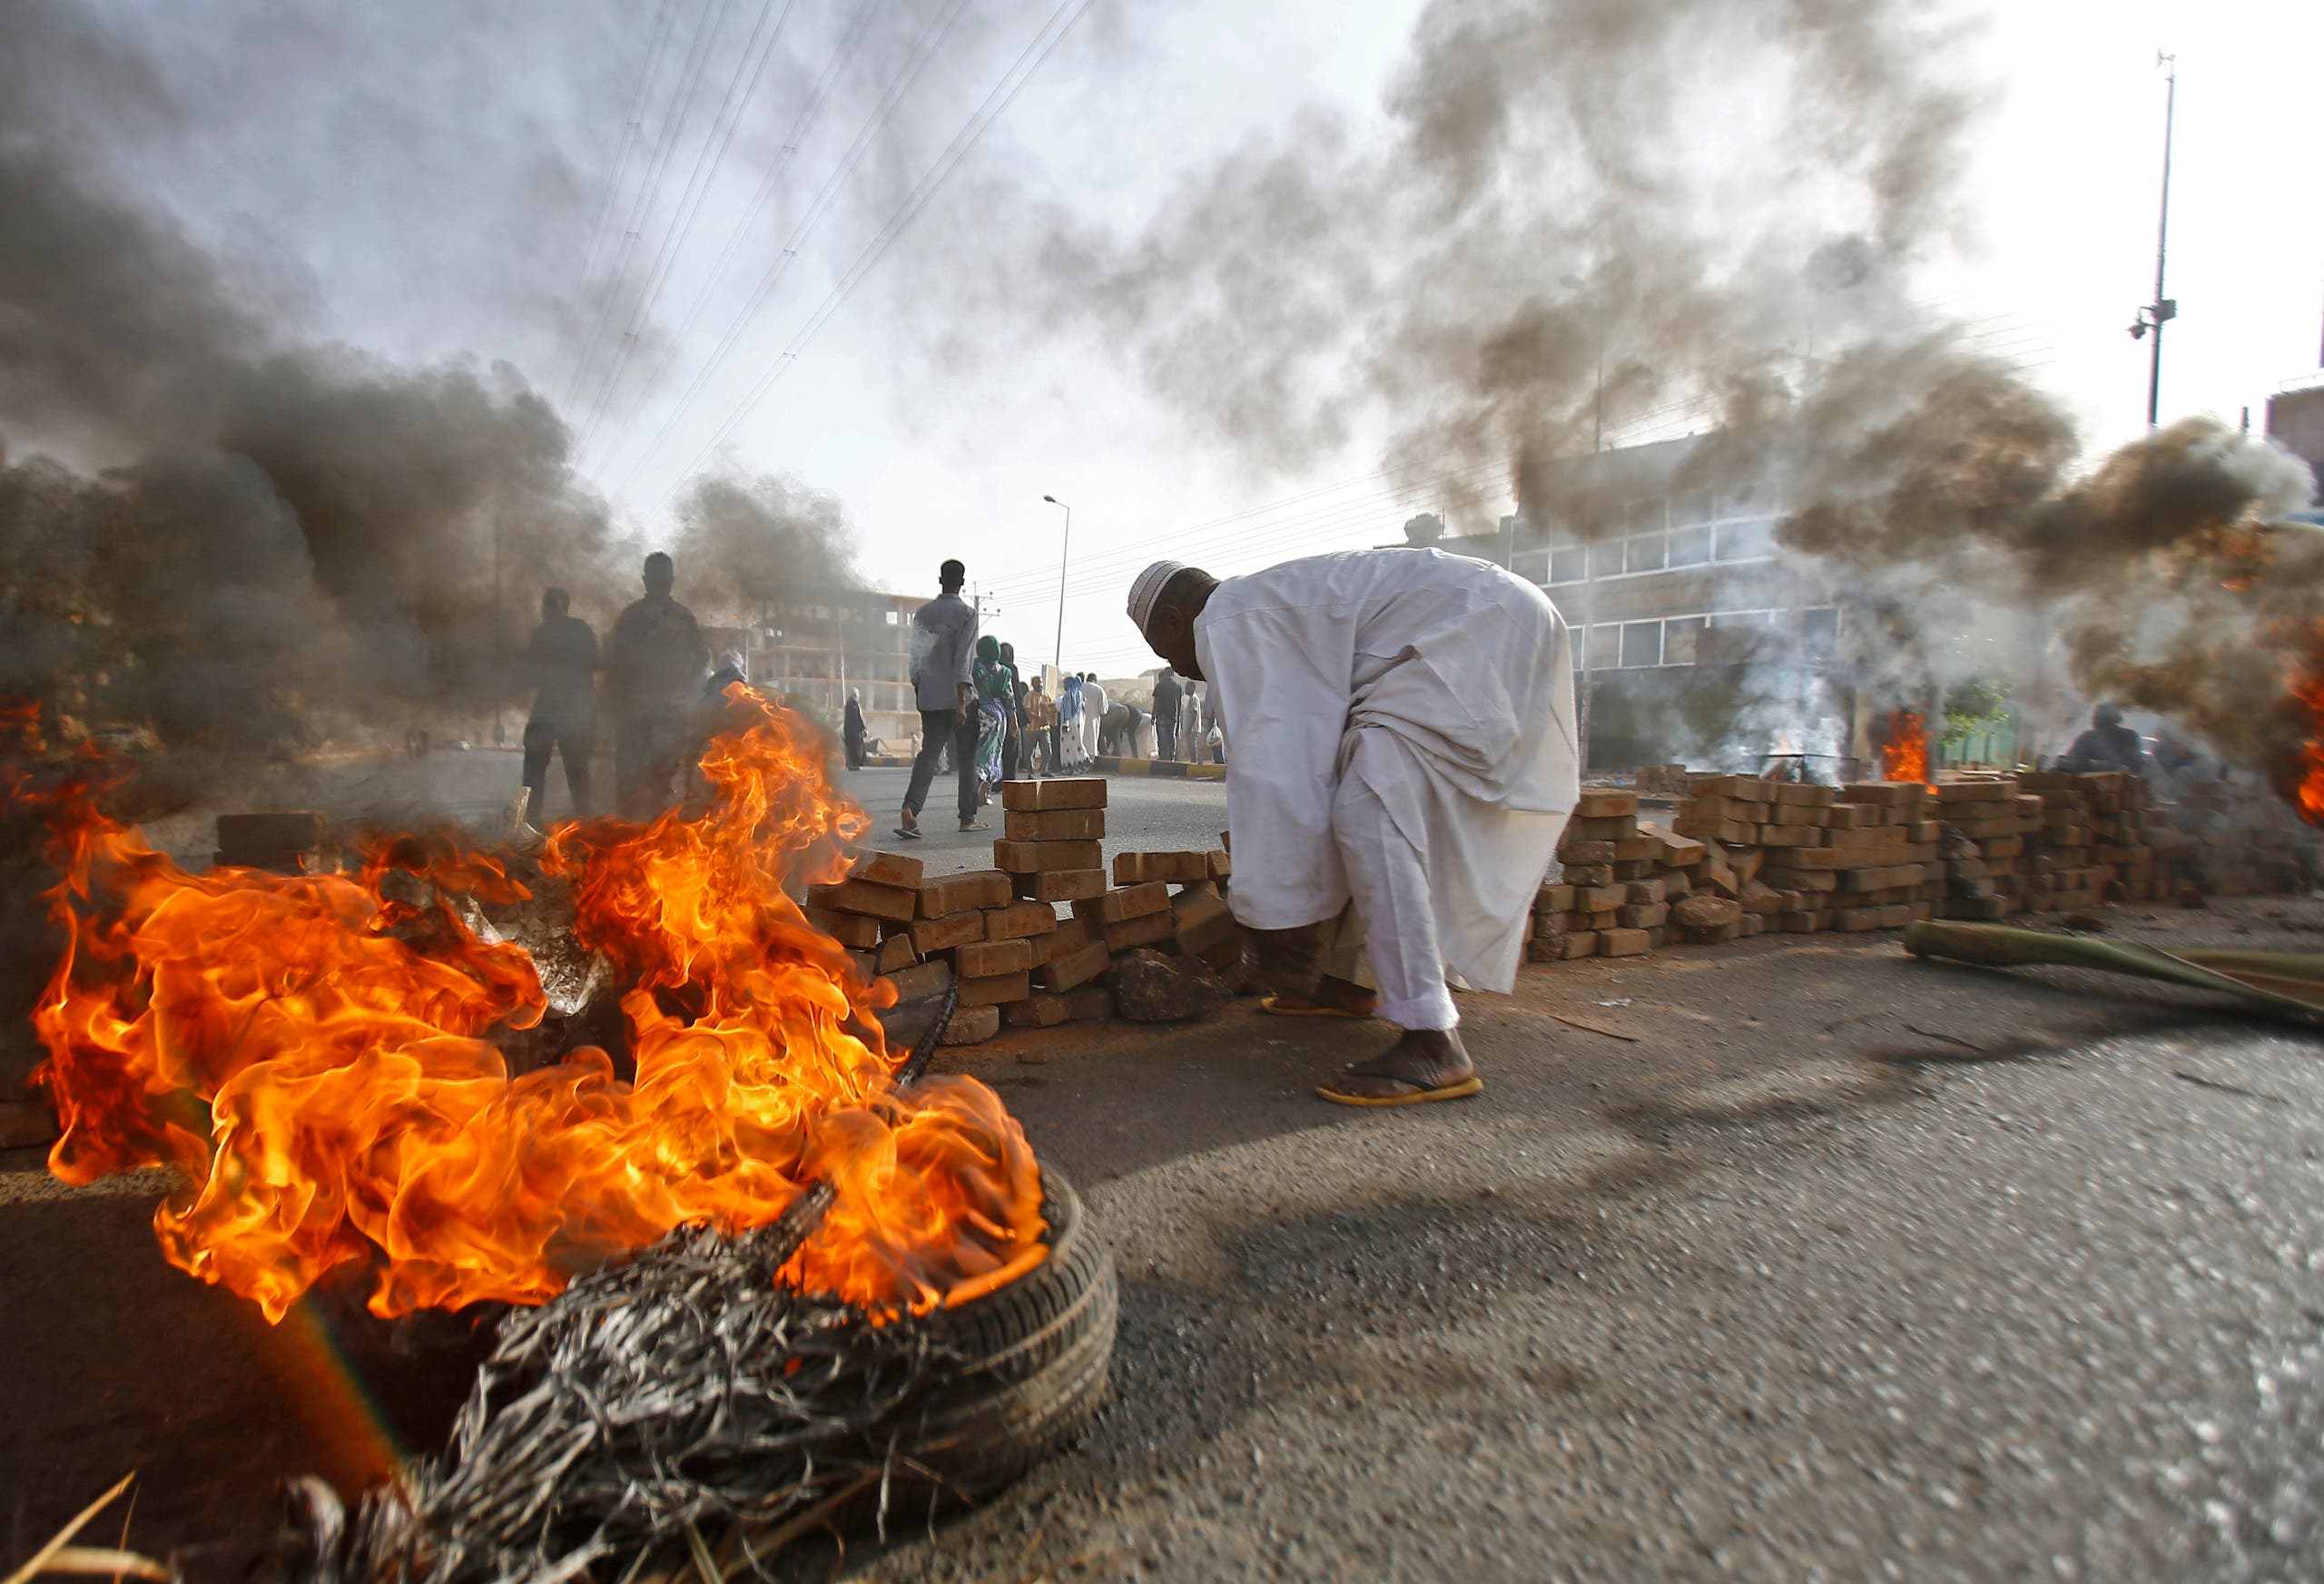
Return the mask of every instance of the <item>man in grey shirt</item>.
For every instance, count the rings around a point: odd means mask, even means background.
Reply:
[[[920,607],[914,615],[912,677],[922,723],[921,742],[902,807],[898,834],[911,839],[921,835],[917,818],[926,801],[946,743],[950,743],[959,782],[958,810],[960,829],[965,831],[987,828],[977,818],[980,796],[975,764],[975,731],[970,705],[973,652],[978,634],[977,612],[959,596],[966,576],[962,562],[948,558],[940,568],[940,596]]]

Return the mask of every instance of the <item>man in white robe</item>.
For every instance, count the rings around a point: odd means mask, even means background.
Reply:
[[[1567,627],[1541,590],[1490,564],[1431,549],[1392,548],[1307,557],[1225,582],[1170,561],[1153,565],[1133,585],[1128,612],[1155,651],[1185,676],[1207,682],[1234,748],[1226,786],[1235,863],[1232,903],[1279,989],[1268,1009],[1302,1015],[1376,1016],[1405,1032],[1384,1056],[1353,1064],[1317,1092],[1346,1105],[1400,1105],[1472,1094],[1482,1087],[1460,1040],[1445,967],[1472,989],[1510,990],[1522,953],[1531,909],[1578,792],[1571,647]],[[1325,925],[1347,940],[1359,922],[1378,1000],[1323,960]]]

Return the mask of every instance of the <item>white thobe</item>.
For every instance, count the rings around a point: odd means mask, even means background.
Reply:
[[[1220,583],[1195,624],[1196,654],[1233,741],[1226,792],[1235,857],[1233,911],[1249,928],[1292,929],[1334,918],[1353,897],[1382,993],[1381,1017],[1404,1028],[1450,1028],[1455,1022],[1443,972],[1448,965],[1473,989],[1512,989],[1533,900],[1579,790],[1569,629],[1541,590],[1488,563],[1430,549],[1394,548],[1312,556]]]

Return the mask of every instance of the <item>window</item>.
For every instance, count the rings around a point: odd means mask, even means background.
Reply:
[[[1712,518],[1712,504],[1709,492],[1702,490],[1693,490],[1676,495],[1670,502],[1669,519],[1673,526],[1705,524]]]
[[[1711,627],[1720,630],[1746,630],[1763,632],[1772,630],[1772,613],[1767,610],[1720,613],[1715,614],[1709,618]]]
[[[887,625],[895,626],[900,625],[900,613],[891,607],[885,614]]]
[[[1705,565],[1712,559],[1712,531],[1708,526],[1672,529],[1668,536],[1668,565],[1673,568]]]
[[[1620,627],[1614,624],[1600,624],[1590,628],[1588,642],[1589,669],[1611,669],[1619,664]]]
[[[1717,505],[1718,515],[1722,518],[1754,516],[1764,509],[1761,504],[1765,493],[1758,483],[1746,483],[1720,490]]]
[[[1656,666],[1662,663],[1662,623],[1657,620],[1623,623],[1620,629],[1620,664],[1625,667]]]
[[[1627,502],[1623,516],[1625,533],[1635,534],[1661,529],[1665,525],[1663,502],[1658,498],[1640,498]]]
[[[1696,664],[1699,636],[1707,627],[1706,618],[1699,616],[1669,618],[1664,624],[1662,664],[1672,665],[1690,665]]]
[[[1665,535],[1656,532],[1632,537],[1626,543],[1625,571],[1634,573],[1663,570],[1666,565],[1667,550]]]
[[[1550,578],[1551,556],[1548,551],[1521,552],[1512,558],[1511,571],[1538,584],[1546,583]]]
[[[1553,585],[1583,582],[1588,576],[1589,548],[1581,545],[1555,548],[1550,554],[1549,582]]]
[[[1717,527],[1715,555],[1717,561],[1730,562],[1768,557],[1773,552],[1773,529],[1771,521],[1764,518],[1748,522],[1722,524]]]
[[[1838,647],[1838,611],[1834,607],[1818,607],[1803,610],[1803,645],[1805,656],[1810,661],[1829,660],[1837,657]]]

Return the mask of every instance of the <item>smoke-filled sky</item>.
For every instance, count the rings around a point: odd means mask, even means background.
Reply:
[[[1045,659],[1056,617],[1057,495],[1076,507],[1066,660],[1113,672],[1141,654],[1119,612],[1121,587],[1147,554],[1196,554],[1226,572],[1304,551],[1387,540],[1422,506],[1499,514],[1515,457],[1572,439],[1602,319],[1617,440],[1686,433],[1863,334],[1943,328],[2051,389],[2093,458],[2142,427],[2146,349],[2122,332],[2151,290],[2162,89],[2152,52],[2175,47],[2182,73],[2164,413],[2224,417],[2316,365],[2324,290],[2324,214],[2311,200],[2313,62],[2324,58],[2324,9],[2307,3],[1883,5],[1794,0],[1398,0],[1384,4],[965,0],[536,0],[491,7],[27,0],[0,143],[18,172],[104,201],[0,282],[0,339],[24,346],[25,301],[56,319],[35,380],[0,370],[0,458],[143,468],[105,507],[162,493],[160,452],[251,526],[236,542],[261,572],[280,528],[231,468],[186,459],[187,445],[254,456],[276,482],[299,475],[314,422],[392,443],[429,425],[474,443],[399,507],[319,473],[291,504],[341,546],[365,546],[414,513],[472,522],[512,509],[615,557],[740,517],[714,502],[753,502],[820,547],[848,520],[864,576],[911,592],[959,553],[1029,655]],[[348,599],[362,555],[317,557],[321,594],[379,631],[350,659],[361,665],[436,599],[424,545],[389,558],[394,598]],[[173,645],[253,620],[223,593]],[[707,462],[761,480],[705,497],[694,477]]]

